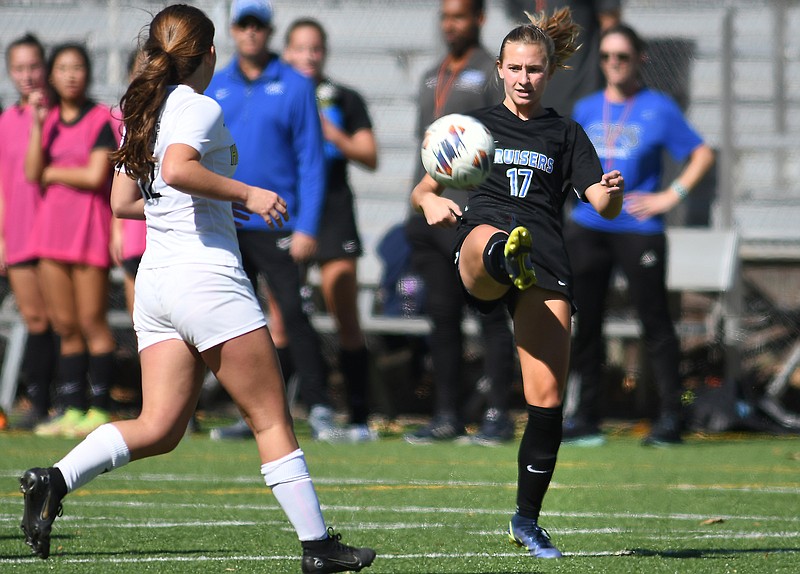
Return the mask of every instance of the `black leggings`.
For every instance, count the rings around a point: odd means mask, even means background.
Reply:
[[[425,306],[432,323],[430,341],[436,396],[436,413],[460,416],[461,396],[463,381],[463,336],[461,324],[466,304],[453,260],[452,251],[455,238],[455,228],[430,227],[421,216],[412,216],[406,227],[407,235],[412,248],[412,268],[424,280],[426,297]],[[509,325],[509,318],[504,305],[498,305],[489,314],[479,314],[484,344],[484,373],[491,385],[487,398],[487,408],[508,409],[513,372],[514,358],[513,338]]]
[[[605,342],[602,335],[606,299],[613,270],[618,267],[628,279],[628,292],[640,320],[643,332],[643,339],[660,400],[660,413],[675,414],[680,410],[681,383],[679,372],[680,349],[669,308],[666,284],[666,238],[665,234],[645,235],[629,233],[614,233],[591,230],[570,222],[565,228],[565,238],[573,270],[575,303],[578,308],[572,350],[573,381],[580,384],[579,400],[576,415],[591,421],[597,421],[605,358]]]
[[[323,357],[319,338],[302,306],[300,269],[289,254],[287,239],[292,232],[239,231],[238,236],[244,269],[257,291],[257,278],[259,274],[265,278],[271,294],[280,309],[289,341],[289,350],[300,381],[300,394],[307,407],[330,404],[327,386],[327,368]],[[287,248],[278,247],[279,243]]]

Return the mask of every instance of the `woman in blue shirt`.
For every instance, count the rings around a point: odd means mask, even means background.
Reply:
[[[660,398],[659,415],[643,444],[672,444],[681,442],[682,422],[680,412],[679,344],[668,308],[666,282],[666,241],[664,215],[680,203],[714,164],[714,153],[688,123],[677,104],[668,95],[649,89],[643,84],[640,73],[645,59],[645,43],[632,28],[621,24],[606,30],[600,40],[601,69],[606,80],[606,88],[581,100],[575,105],[574,118],[584,128],[597,150],[605,172],[615,168],[624,174],[627,188],[622,213],[613,220],[602,218],[589,204],[579,203],[573,211],[565,235],[574,273],[574,294],[578,309],[575,339],[573,343],[573,381],[580,385],[579,402],[575,415],[565,421],[564,441],[603,442],[599,428],[598,400],[602,383],[605,348],[602,332],[605,299],[614,266],[619,267],[627,277],[630,296],[642,323],[645,344]],[[678,177],[664,189],[661,184],[663,151],[685,165]]]

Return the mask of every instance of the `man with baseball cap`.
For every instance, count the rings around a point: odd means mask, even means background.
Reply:
[[[273,13],[271,3],[267,0],[233,0],[231,7],[231,12],[230,21],[232,25],[240,24],[246,17],[250,17],[254,18],[267,27],[271,24]]]
[[[259,216],[238,220],[238,235],[244,268],[256,288],[259,274],[265,279],[271,295],[281,311],[289,344],[277,350],[282,364],[293,363],[300,382],[300,396],[309,409],[309,421],[314,439],[332,440],[340,431],[334,424],[327,388],[327,371],[318,336],[304,310],[300,293],[301,281],[300,266],[314,255],[317,247],[317,233],[324,200],[325,178],[323,139],[313,83],[284,62],[267,47],[272,33],[273,8],[269,0],[233,0],[230,14],[230,30],[236,51],[230,63],[215,74],[205,93],[216,100],[223,109],[226,124],[237,146],[240,161],[234,177],[242,182],[274,191],[286,200],[290,218],[281,228],[270,229]],[[252,436],[246,424],[242,421],[233,427],[211,430],[213,439]]]

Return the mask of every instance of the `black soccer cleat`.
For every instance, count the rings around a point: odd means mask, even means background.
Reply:
[[[371,565],[376,556],[376,552],[370,548],[362,548],[352,547],[341,543],[341,534],[336,533],[329,526],[328,531],[328,538],[323,540],[303,542],[303,554],[301,566],[303,574],[320,574],[342,572],[357,572]]]
[[[455,417],[447,415],[435,415],[428,424],[411,433],[404,435],[404,440],[410,444],[419,445],[425,445],[445,441],[458,439],[465,435],[465,430],[463,425]]]
[[[683,440],[681,435],[683,427],[680,417],[676,415],[666,414],[660,416],[654,423],[649,434],[643,439],[641,445],[646,446],[663,447],[681,444]]]
[[[52,524],[56,518],[62,514],[62,508],[61,501],[63,496],[57,493],[51,482],[50,469],[42,468],[33,468],[24,472],[20,480],[20,490],[24,496],[24,509],[21,528],[25,534],[25,541],[31,548],[33,553],[43,559],[48,559],[50,552],[50,537]]]

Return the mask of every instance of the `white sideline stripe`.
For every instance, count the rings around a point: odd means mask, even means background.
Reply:
[[[666,514],[652,513],[632,513],[578,512],[543,511],[542,517],[556,517],[617,520],[624,519],[666,519],[688,521],[702,521],[711,517],[726,520],[743,520],[789,522],[800,522],[800,516],[744,515],[732,515],[711,513],[703,514],[673,513]],[[211,509],[283,512],[278,505],[263,504],[259,505],[249,504],[234,505],[228,504],[177,503],[129,501],[109,501],[83,500],[79,498],[70,498],[67,503],[71,507],[144,508],[168,508]],[[509,516],[514,512],[509,509],[488,509],[461,507],[379,506],[363,506],[329,505],[322,504],[322,510],[334,512],[356,512],[390,514],[394,513],[407,514],[475,514]],[[21,497],[0,497],[0,504],[8,504],[16,508],[20,506]]]
[[[445,486],[500,487],[515,487],[517,482],[437,480],[409,480],[313,477],[314,484],[322,485],[388,486]],[[242,476],[196,475],[152,474],[130,474],[122,472],[117,472],[109,480],[152,482],[167,483],[171,482],[180,483],[210,483],[221,484],[232,483],[237,484],[264,485],[263,478],[257,474]],[[0,478],[19,478],[23,471],[17,472],[0,472]],[[625,485],[626,488],[640,488],[647,485]],[[551,487],[563,488],[567,485],[559,485],[551,484]]]
[[[275,555],[257,556],[248,555],[226,556],[201,556],[192,557],[186,556],[176,556],[127,558],[117,556],[113,558],[114,563],[134,564],[147,563],[173,563],[256,561],[299,561],[300,556]],[[377,560],[451,559],[476,558],[494,558],[525,557],[524,551],[512,552],[491,553],[483,552],[395,554],[379,554]],[[108,557],[88,558],[75,558],[59,557],[56,561],[60,564],[84,564],[107,563]],[[621,551],[575,552],[576,553],[565,552],[564,556],[624,556],[630,552],[622,549]],[[12,559],[0,559],[0,564],[12,564],[41,563],[41,559],[34,557]]]
[[[294,531],[287,524],[287,520],[227,521],[167,521],[151,520],[118,522],[118,517],[98,517],[86,518],[71,516],[60,518],[59,523],[79,523],[81,528],[106,528],[110,526],[117,528],[170,528],[174,527],[197,528],[273,526],[289,532]],[[701,529],[684,530],[679,534],[672,534],[668,536],[652,535],[644,535],[647,539],[663,539],[667,540],[686,539],[726,539],[732,536],[751,539],[766,538],[800,538],[800,531],[766,532],[746,532],[730,528],[726,528],[712,533]],[[455,525],[425,522],[399,523],[349,522],[336,522],[339,526],[354,530],[393,530],[445,528],[451,528]],[[643,535],[641,530],[636,528],[550,528],[561,536],[581,534],[603,535],[632,534]],[[499,528],[492,530],[465,530],[465,534],[480,536],[489,536],[504,535],[506,530]],[[0,522],[7,521],[15,522],[20,519],[18,515],[0,514]]]
[[[185,528],[250,527],[272,526],[287,532],[295,532],[287,520],[227,521],[162,521],[147,519],[140,521],[132,521],[118,522],[118,517],[96,517],[86,518],[71,516],[73,517],[61,517],[58,522],[64,524],[73,524],[83,528],[115,528],[128,529],[151,528],[166,528],[181,527]],[[349,530],[359,530],[363,531],[372,530],[404,530],[454,527],[450,525],[435,523],[354,523],[336,521],[337,527],[345,527]],[[20,516],[12,516],[9,521],[15,523],[20,520]],[[492,534],[503,533],[500,529]]]
[[[348,477],[337,478],[325,477],[313,477],[313,483],[321,485],[406,486],[445,486],[468,487],[497,487],[516,488],[516,482],[439,480],[368,479]],[[127,473],[123,471],[114,474],[109,480],[176,483],[213,483],[222,485],[226,483],[263,485],[263,481],[258,474],[226,477],[206,475],[185,475],[144,473],[140,474]],[[666,490],[717,491],[744,492],[758,494],[800,494],[800,487],[790,486],[774,486],[723,484],[699,485],[685,484],[665,485]],[[607,488],[608,485],[568,484],[554,482],[550,484],[550,489],[594,489]],[[615,489],[629,490],[636,489],[652,489],[654,485],[646,483],[614,484]],[[17,472],[0,472],[0,478],[18,478],[23,471]]]
[[[165,563],[224,562],[247,561],[251,562],[264,561],[299,561],[300,555],[269,555],[204,556],[160,556],[130,558],[115,556],[112,562],[126,564]],[[383,554],[379,554],[377,560],[409,560],[432,559],[499,558],[526,557],[525,551],[521,550],[517,552],[501,552],[497,553],[479,552],[449,553]],[[631,556],[635,557],[643,555],[633,550],[624,549],[618,550],[564,552],[564,557],[578,557]],[[86,558],[78,558],[58,557],[57,564],[91,564],[108,563],[108,557]],[[34,557],[27,558],[0,559],[0,564],[24,564],[41,563],[41,559]],[[795,549],[771,549],[765,552],[772,554],[797,553]]]
[[[754,487],[746,487],[731,485],[703,485],[703,486],[687,484],[673,485],[671,488],[675,490],[686,491],[714,491],[737,492],[776,494],[800,494],[800,487],[782,486]]]
[[[574,512],[542,511],[542,516],[547,517],[595,519],[612,520],[678,520],[696,522],[706,520],[710,517],[726,520],[756,520],[778,522],[800,522],[800,516],[741,515],[729,514],[689,514],[673,513],[669,514],[610,512]],[[70,507],[115,508],[173,508],[237,510],[268,512],[283,512],[278,505],[228,504],[203,504],[127,501],[105,501],[70,499],[68,503]],[[327,512],[369,512],[389,515],[393,513],[408,514],[474,514],[508,516],[513,512],[507,509],[435,507],[421,506],[350,506],[331,504],[323,504],[322,509]],[[0,497],[0,504],[9,504],[15,508],[19,506],[21,501],[19,497]],[[60,520],[71,520],[68,515]],[[109,520],[119,518],[110,516]]]
[[[682,530],[680,534],[672,535],[648,534],[639,529],[633,528],[568,529],[553,527],[548,527],[548,532],[556,534],[560,537],[579,534],[601,535],[605,534],[612,535],[627,534],[650,540],[681,540],[716,539],[745,538],[749,539],[772,538],[800,538],[800,531],[790,532],[744,532],[733,529],[717,530],[711,535],[707,531],[693,530]],[[473,531],[465,530],[465,534],[480,536],[490,536],[507,533],[502,530],[477,530]]]
[[[634,534],[651,540],[704,539],[728,539],[732,537],[752,539],[767,538],[800,538],[800,531],[765,532],[761,531],[751,532],[728,528],[718,529],[713,533],[700,529],[685,530],[680,533],[667,536],[657,535],[649,535],[636,528],[550,528],[560,536],[580,535],[603,535]],[[175,527],[192,528],[243,527],[273,526],[287,532],[294,532],[285,520],[231,521],[165,521],[151,520],[118,522],[116,517],[93,517],[88,519],[73,517],[61,517],[60,523],[78,523],[81,528],[105,528],[110,527],[127,529],[150,528],[171,528]],[[338,526],[360,531],[373,530],[384,530],[388,531],[441,528],[453,528],[454,525],[424,522],[410,523],[385,523],[337,522]],[[502,536],[506,534],[503,528],[489,530],[465,530],[465,534],[480,536]],[[18,516],[3,515],[1,520],[18,521]]]

